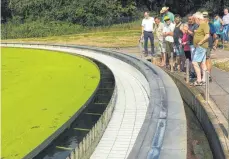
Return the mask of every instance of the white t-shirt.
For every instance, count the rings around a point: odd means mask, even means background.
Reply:
[[[223,19],[224,25],[225,25],[229,24],[229,13],[226,15],[224,15],[222,21]]]
[[[171,23],[169,24],[171,25],[167,25],[166,23],[164,24],[163,33],[169,32],[173,32],[175,28],[175,24]],[[174,42],[174,40],[173,36],[166,36],[165,39],[165,41]]]
[[[147,18],[149,19],[144,18],[142,21],[142,27],[144,27],[144,31],[151,32],[153,32],[153,30],[154,18],[152,17]]]

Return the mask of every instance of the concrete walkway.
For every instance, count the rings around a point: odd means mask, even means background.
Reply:
[[[229,119],[228,115],[229,111],[229,72],[226,72],[214,67],[212,71],[212,74],[213,82],[210,83],[210,89],[209,87],[210,92],[210,96],[214,101],[225,117],[225,118]],[[228,55],[229,57],[229,53],[228,51]]]

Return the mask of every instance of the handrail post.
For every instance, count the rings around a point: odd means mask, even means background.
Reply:
[[[205,88],[205,100],[208,104],[209,102],[209,72],[207,71],[205,71],[205,75],[206,79],[205,78],[206,83]]]
[[[186,83],[189,83],[189,68],[190,70],[189,65],[189,59],[187,59],[186,64]]]
[[[174,72],[173,64],[174,66],[173,62],[174,64],[173,57],[173,52],[171,52],[171,72]]]

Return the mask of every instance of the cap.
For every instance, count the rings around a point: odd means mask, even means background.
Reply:
[[[165,16],[163,20],[166,21],[171,19],[167,16]]]
[[[208,12],[206,11],[202,13],[204,17],[208,17]]]

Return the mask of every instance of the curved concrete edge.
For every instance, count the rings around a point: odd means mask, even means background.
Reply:
[[[182,99],[178,90],[178,89],[172,79],[162,70],[158,67],[153,65],[147,61],[140,59],[136,57],[121,53],[105,49],[84,46],[66,45],[48,45],[44,44],[43,46],[65,47],[69,47],[77,49],[87,50],[96,52],[111,56],[121,60],[133,66],[139,70],[145,76],[149,83],[150,87],[150,101],[145,120],[132,150],[128,157],[129,159],[138,158],[158,158],[165,159],[169,158],[180,159],[186,158],[187,152],[187,129],[185,113]],[[25,44],[26,45],[31,45],[38,46],[43,44],[29,44]],[[17,44],[22,44],[20,43],[14,43]]]
[[[143,60],[144,64],[152,71],[147,71],[141,70],[145,75],[150,84],[151,93],[150,100],[150,104],[147,111],[146,118],[138,137],[134,147],[128,158],[130,159],[137,158],[141,159],[144,158],[158,158],[163,159],[172,158],[177,159],[186,158],[187,152],[187,129],[185,113],[182,99],[178,90],[175,84],[169,76],[162,70],[158,67],[152,64],[145,60]],[[157,81],[153,81],[153,75],[156,80]],[[166,128],[164,130],[163,128],[165,124]],[[138,58],[134,57],[139,60]]]
[[[81,113],[88,105],[90,103],[91,103],[95,96],[95,95],[97,92],[101,83],[101,78],[96,88],[93,93],[83,106],[66,122],[58,129],[51,135],[46,139],[39,145],[29,153],[25,156],[24,155],[23,159],[30,159],[36,156],[37,155],[49,145],[62,133],[67,129],[68,129],[73,122]],[[109,105],[114,105],[115,102],[116,104],[117,93],[116,95],[117,90],[116,90],[117,88],[115,84],[113,94],[111,99]],[[78,56],[85,59],[86,60],[90,61],[99,71],[99,68],[91,59],[81,55],[72,54],[75,56]],[[95,149],[97,144],[98,144],[99,139],[94,145],[93,143],[93,149]],[[113,72],[104,64],[112,73],[113,75]],[[99,62],[98,60],[94,59],[92,59],[98,62]],[[1,43],[1,46],[4,46],[4,44]],[[91,154],[94,152],[92,151],[89,153]],[[100,136],[101,139],[103,132]],[[112,111],[113,113],[113,109],[112,107]],[[8,47],[7,44],[6,47]],[[114,79],[115,81],[115,78]],[[106,109],[107,111],[107,108]]]
[[[191,108],[195,113],[203,128],[209,142],[214,158],[219,159],[229,159],[229,141],[228,134],[225,133],[226,129],[222,129],[222,125],[227,126],[228,126],[228,123],[226,119],[218,108],[212,100],[211,100],[209,104],[206,103],[203,97],[199,91],[194,87],[189,87],[185,82],[182,77],[176,74],[175,74],[168,71],[167,72],[173,79],[179,89],[184,100]]]

